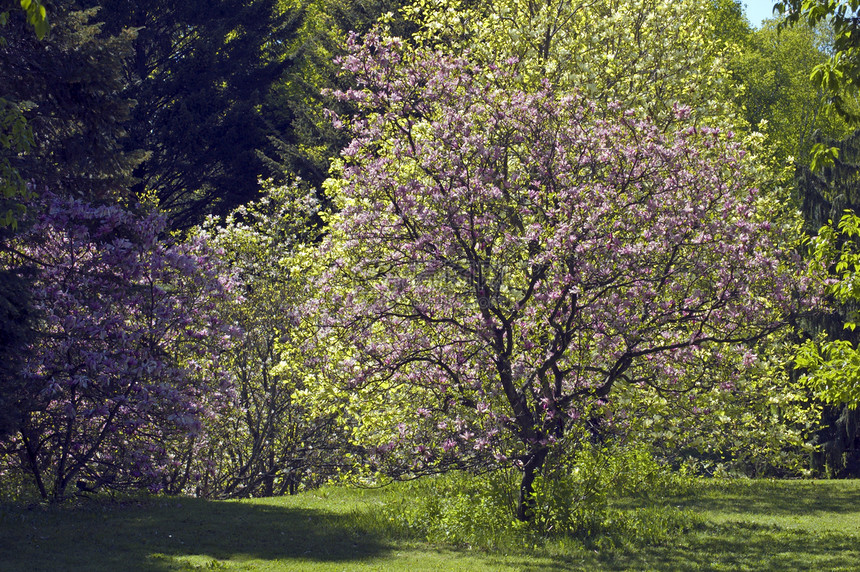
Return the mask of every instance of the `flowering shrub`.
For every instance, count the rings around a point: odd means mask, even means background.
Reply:
[[[136,212],[114,205],[98,205],[46,193],[30,209],[36,217],[30,226],[7,244],[2,256],[5,267],[22,271],[27,267],[34,274],[32,305],[38,317],[37,339],[27,351],[22,375],[37,398],[20,421],[18,433],[4,443],[7,463],[19,462],[18,467],[30,475],[43,498],[62,499],[71,483],[83,489],[134,484],[159,488],[170,463],[168,442],[198,433],[212,393],[230,382],[218,369],[218,350],[229,344],[231,331],[214,315],[215,301],[229,294],[230,278],[204,243],[177,245],[159,237],[165,228],[163,217],[139,207]]]
[[[294,494],[303,488],[317,487],[340,468],[342,448],[349,442],[337,429],[338,412],[328,404],[317,386],[314,369],[306,366],[305,340],[312,337],[314,324],[301,313],[301,306],[316,293],[309,277],[317,264],[312,258],[300,256],[306,246],[310,252],[319,238],[317,215],[320,207],[307,189],[296,183],[278,186],[267,183],[265,197],[237,209],[222,221],[210,220],[195,235],[224,252],[221,257],[241,279],[240,295],[217,306],[222,320],[240,326],[243,333],[220,362],[230,371],[234,384],[232,395],[205,425],[206,434],[194,444],[199,450],[186,452],[189,465],[198,466],[203,477],[195,486],[197,494],[221,497],[243,497]]]

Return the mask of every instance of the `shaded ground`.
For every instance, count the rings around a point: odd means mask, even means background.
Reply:
[[[341,562],[372,557],[387,550],[384,541],[370,533],[350,525],[350,515],[313,509],[233,502],[214,502],[195,499],[164,499],[143,503],[121,504],[93,504],[73,509],[41,508],[7,511],[2,514],[3,535],[0,539],[0,570],[147,570],[172,569],[174,558],[186,555],[196,555],[213,562],[225,560],[245,561],[249,560],[280,561],[307,559],[325,562]]]
[[[801,482],[743,481],[700,481],[688,494],[670,500],[673,505],[692,509],[703,516],[702,524],[661,545],[613,546],[598,542],[582,543],[573,539],[555,539],[541,546],[511,546],[507,554],[434,547],[417,540],[388,539],[370,516],[383,501],[378,491],[350,491],[334,489],[292,497],[241,502],[219,502],[194,499],[160,498],[120,503],[84,502],[74,507],[18,507],[0,504],[0,571],[21,572],[68,570],[104,571],[233,570],[583,570],[775,570],[860,570],[860,481]]]

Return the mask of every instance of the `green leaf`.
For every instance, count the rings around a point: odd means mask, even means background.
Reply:
[[[49,27],[46,7],[38,0],[20,0],[21,7],[27,14],[28,23],[33,26],[36,36],[41,40],[48,34]]]
[[[42,19],[34,24],[34,30],[37,37],[41,41],[47,34],[49,30],[49,26],[47,20]]]
[[[812,158],[811,163],[811,170],[816,171],[823,167],[833,165],[839,154],[839,148],[827,146],[821,143],[817,143],[812,147],[811,154]]]

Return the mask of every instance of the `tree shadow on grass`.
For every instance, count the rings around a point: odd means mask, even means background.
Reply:
[[[715,481],[709,487],[707,481],[702,481],[695,497],[681,497],[674,503],[684,508],[705,508],[712,511],[754,513],[762,515],[781,516],[809,516],[818,513],[832,513],[835,518],[840,514],[856,513],[860,504],[860,487],[850,481],[752,481],[737,480],[725,482]]]
[[[703,570],[714,571],[763,570],[786,572],[799,570],[860,571],[860,529],[853,529],[853,523],[860,521],[860,489],[857,482],[837,481],[818,482],[732,481],[699,481],[691,493],[668,500],[670,505],[684,508],[704,516],[705,520],[690,523],[690,529],[660,544],[629,543],[613,546],[602,538],[586,541],[585,550],[559,555],[552,564],[535,563],[521,569],[544,572],[549,570],[568,571],[674,570],[688,572]],[[654,501],[633,499],[619,505],[632,512],[652,505]],[[715,521],[708,518],[709,514],[722,516]]]
[[[602,553],[598,559],[603,570],[675,570],[683,572],[700,570],[729,571],[749,570],[754,571],[794,572],[800,570],[856,571],[860,560],[860,549],[855,538],[839,534],[811,534],[807,531],[783,529],[779,527],[756,525],[740,522],[732,522],[709,527],[704,530],[679,538],[676,545],[646,546]]]
[[[660,545],[633,544],[572,551],[549,559],[538,553],[533,561],[522,557],[519,570],[534,572],[563,572],[586,571],[590,572],[655,571],[698,572],[734,572],[743,571],[796,572],[800,570],[816,570],[856,572],[860,561],[860,548],[855,537],[831,533],[815,535],[805,531],[733,522],[707,526]],[[517,559],[498,560],[509,565]]]
[[[184,498],[180,499],[162,499],[120,505],[103,503],[73,509],[55,508],[5,512],[0,520],[0,571],[98,570],[149,571],[187,569],[187,560],[196,558],[199,567],[214,567],[221,561],[241,561],[245,560],[343,562],[363,560],[384,554],[390,549],[384,540],[364,527],[352,515],[305,508],[292,508],[260,503],[220,502]]]

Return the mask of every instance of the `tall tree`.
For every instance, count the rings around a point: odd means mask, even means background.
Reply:
[[[680,395],[710,381],[707,372],[739,347],[781,327],[796,287],[796,257],[780,255],[780,237],[742,166],[743,152],[730,133],[696,124],[688,108],[676,106],[670,130],[616,104],[604,107],[575,96],[558,95],[547,85],[532,94],[510,87],[504,70],[427,50],[402,50],[400,42],[370,36],[345,59],[345,68],[356,75],[361,88],[342,95],[360,106],[361,114],[348,120],[355,138],[345,152],[342,175],[330,185],[339,195],[342,212],[335,218],[329,243],[333,266],[322,286],[331,312],[324,331],[340,337],[346,355],[336,356],[348,388],[374,405],[358,421],[375,434],[379,448],[406,472],[453,458],[495,457],[522,470],[517,518],[531,518],[533,481],[551,453],[582,440],[580,420],[599,420],[615,386],[653,386],[666,395]]]
[[[830,304],[811,316],[803,326],[809,338],[801,347],[796,363],[819,397],[830,405],[824,411],[822,426],[817,436],[819,448],[816,468],[834,476],[855,476],[860,474],[860,415],[857,410],[860,399],[856,373],[860,335],[856,329],[858,301],[856,286],[858,241],[860,236],[856,214],[860,209],[860,196],[856,183],[860,168],[860,131],[838,141],[825,139],[820,142],[828,148],[838,149],[832,164],[817,170],[804,166],[798,169],[796,179],[807,233],[814,237],[811,254],[827,266],[833,283],[830,288]]]
[[[814,235],[812,255],[827,265],[835,282],[830,289],[832,308],[817,313],[805,325],[805,331],[814,338],[801,345],[796,364],[806,371],[805,378],[830,405],[824,412],[822,427],[818,435],[818,466],[830,475],[843,476],[857,475],[860,469],[860,417],[856,410],[856,384],[852,374],[858,340],[854,328],[857,297],[853,289],[858,235],[856,217],[845,210],[857,212],[860,202],[855,189],[858,169],[858,135],[829,134],[819,137],[812,148],[810,167],[800,165],[796,178],[807,233]],[[829,57],[812,68],[811,81],[827,95],[829,111],[854,126],[860,118],[857,102],[857,90],[860,83],[860,22],[857,17],[860,2],[853,0],[787,0],[774,2],[774,9],[786,17],[779,27],[784,35],[789,27],[797,28],[803,25],[827,29],[832,38],[832,44],[827,51]]]
[[[778,22],[770,20],[764,23],[760,29],[750,33],[743,47],[732,60],[733,75],[744,88],[738,99],[743,108],[743,115],[753,128],[758,128],[763,120],[778,162],[784,162],[792,156],[798,165],[807,165],[811,160],[815,134],[838,139],[847,134],[848,128],[844,119],[827,112],[827,91],[809,81],[809,71],[827,60],[828,38],[821,28],[813,29],[804,24],[778,31]]]
[[[811,80],[828,92],[830,105],[842,117],[854,121],[860,119],[855,98],[860,82],[860,20],[856,17],[860,4],[859,0],[786,0],[774,2],[774,10],[785,17],[782,27],[795,25],[803,21],[813,28],[823,23],[833,31],[833,46],[830,57],[824,62],[818,64],[813,68]]]
[[[131,170],[138,158],[134,152],[125,152],[121,147],[132,102],[123,94],[125,83],[123,70],[124,60],[129,55],[133,31],[121,31],[116,35],[101,35],[99,25],[92,22],[96,11],[74,11],[67,5],[52,7],[52,33],[40,42],[22,14],[11,14],[9,25],[4,29],[5,43],[0,48],[0,96],[21,109],[33,136],[29,146],[8,158],[9,166],[38,189],[48,189],[57,193],[94,198],[117,197],[129,183]]]
[[[277,0],[227,0],[188,2],[109,0],[88,0],[84,4],[99,7],[105,35],[116,34],[125,29],[135,29],[137,34],[126,69],[127,90],[123,93],[137,101],[128,128],[128,149],[144,149],[148,157],[133,172],[137,180],[132,188],[138,193],[155,191],[163,209],[170,213],[174,226],[185,227],[200,221],[205,212],[221,214],[258,196],[258,180],[264,170],[256,150],[268,148],[268,135],[275,134],[292,141],[290,119],[269,108],[266,99],[271,87],[291,66],[293,36],[300,21],[298,10],[282,10]]]

